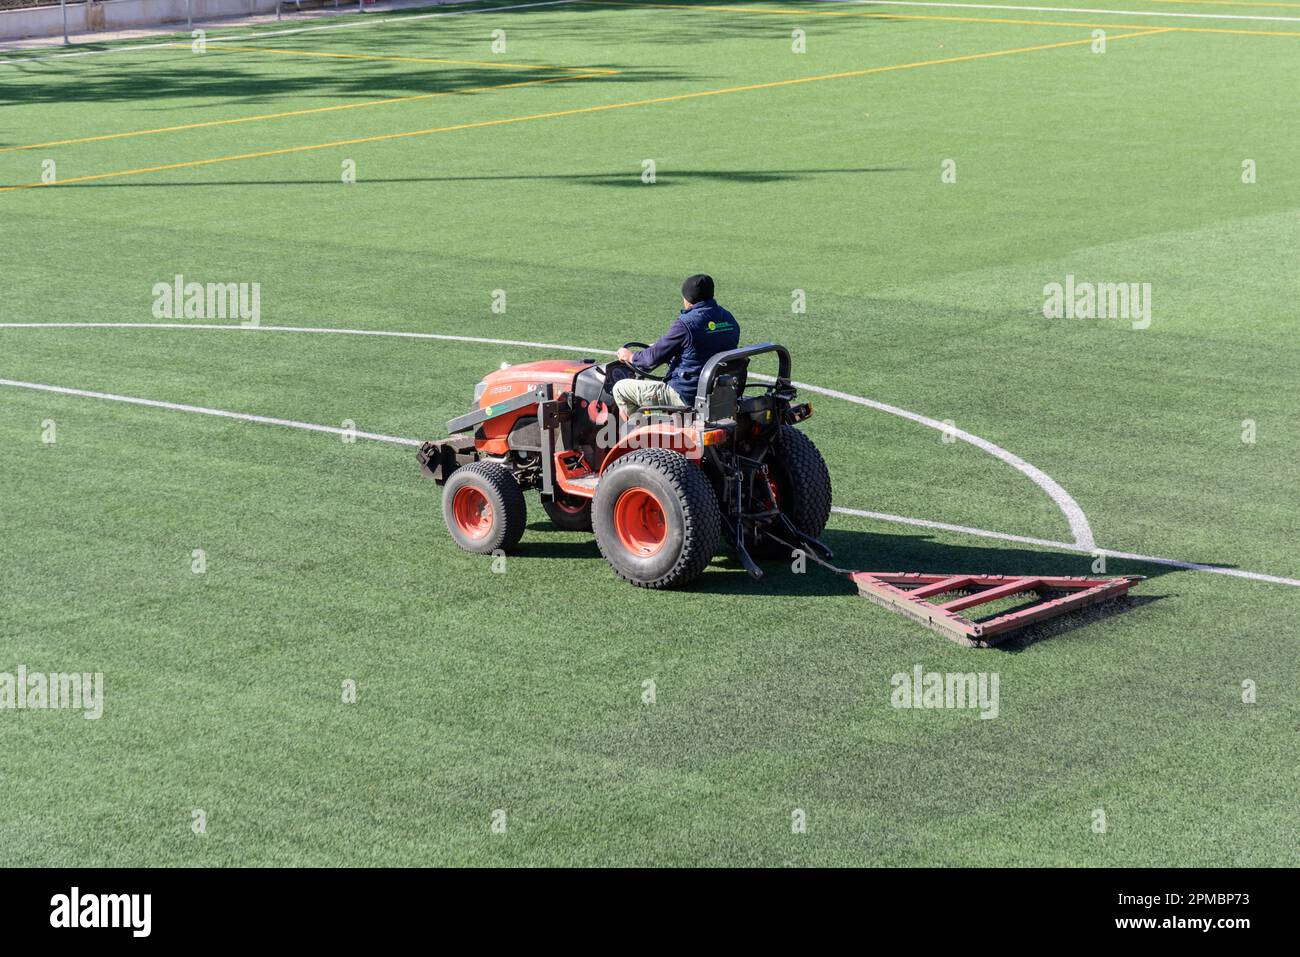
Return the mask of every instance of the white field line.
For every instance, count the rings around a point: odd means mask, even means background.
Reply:
[[[1077,552],[1169,566],[1184,569],[1300,587],[1300,579],[1290,578],[1236,569],[1093,547],[1089,548],[1076,544],[991,531],[965,526],[836,506],[831,511],[842,514],[956,533]]]
[[[1095,538],[1087,518],[1078,502],[1057,482],[1041,470],[1012,453],[978,436],[929,417],[871,399],[800,382],[792,382],[799,389],[821,394],[889,413],[937,430],[974,446],[1021,472],[1049,495],[1067,519],[1077,546],[1089,551],[1095,547]]]
[[[1023,536],[953,524],[837,506],[832,510],[840,514],[974,536],[1163,565],[1183,569],[1299,587],[1300,579],[1107,549],[1087,545]],[[370,440],[410,446],[422,445],[419,440],[290,420],[36,383],[0,378],[0,385],[215,416],[232,419],[341,435],[349,434]],[[0,328],[103,328],[108,327],[224,330],[231,329],[335,333],[470,342],[543,348],[584,353],[609,354],[608,350],[592,349],[556,344],[423,333],[368,330],[344,330],[309,327],[248,327],[232,325],[192,325],[167,323],[0,323]],[[846,395],[832,390],[818,390],[834,397]],[[801,384],[800,388],[815,389]],[[947,427],[937,423],[946,432]]]
[[[1113,16],[1183,18],[1215,20],[1239,21],[1300,22],[1300,17],[1205,13],[1146,10],[1140,11],[1094,8],[1079,8],[955,2],[940,2],[936,0],[823,0],[827,2],[859,5],[946,8],[1009,11],[1094,14]]]
[[[810,384],[795,382],[798,388],[868,407],[910,420],[971,444],[1019,471],[1041,488],[1055,503],[1067,520],[1077,545],[1087,549],[1095,548],[1095,538],[1083,510],[1062,486],[1041,470],[992,442],[929,417],[870,399]],[[232,330],[379,336],[437,340],[535,348],[574,352],[586,355],[611,355],[611,350],[523,341],[426,333],[347,329],[322,327],[256,326],[172,323],[119,323],[72,322],[68,323],[0,323],[0,328],[122,328],[223,331]],[[769,378],[755,374],[756,379]]]
[[[1071,543],[1005,533],[953,524],[837,506],[832,510],[840,514],[949,532],[1090,554],[1103,554],[1112,557],[1273,583],[1300,587],[1300,580],[1229,568],[1111,550],[1090,548]],[[351,431],[340,428],[294,420],[248,414],[210,408],[16,380],[0,379],[0,385],[72,396],[119,402],[176,411],[195,413],[243,421],[342,435],[349,435],[374,441],[411,446],[422,445],[419,440],[362,431]]]
[[[0,322],[0,329],[61,328],[105,329],[112,328],[214,331],[277,332],[327,334],[422,339],[550,349],[585,354],[614,355],[612,350],[539,342],[403,331],[350,329],[327,327],[268,326],[262,325],[141,322]]]
[[[7,379],[0,379],[0,385],[80,397],[127,403],[142,406],[207,415],[243,421],[301,429],[405,445],[420,446],[422,442],[417,440],[292,420],[163,401]]]
[[[391,23],[405,23],[421,20],[570,4],[582,0],[540,0],[542,1],[468,10],[457,10],[407,16],[377,17],[358,21],[228,35],[208,34],[208,42],[225,42],[233,40],[247,40],[331,30],[370,27]],[[148,50],[172,47],[177,43],[176,36],[188,43],[189,37],[184,33],[170,33],[171,40],[139,44],[126,44],[105,49],[77,51],[18,57],[0,60],[0,65]]]

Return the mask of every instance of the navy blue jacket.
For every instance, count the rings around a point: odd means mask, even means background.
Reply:
[[[650,346],[633,354],[631,363],[644,371],[650,371],[665,361],[669,361],[666,382],[681,398],[685,405],[694,405],[700,372],[707,360],[717,353],[737,348],[740,332],[738,323],[730,312],[718,305],[714,298],[695,304],[688,310],[681,311],[666,333]]]

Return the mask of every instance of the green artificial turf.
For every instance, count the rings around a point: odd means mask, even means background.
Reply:
[[[435,333],[610,349],[666,328],[684,275],[706,269],[749,340],[786,342],[799,380],[948,421],[1029,461],[1074,495],[1103,548],[1297,578],[1300,355],[1296,332],[1300,132],[1293,86],[1300,24],[785,2],[732,9],[576,4],[390,22],[229,40],[239,50],[159,48],[51,60],[29,50],[0,67],[0,185],[39,182],[47,159],[64,185],[0,192],[1,322],[152,322],[155,283],[260,282],[261,325]],[[1130,600],[1041,628],[1004,650],[966,650],[862,600],[842,578],[775,566],[756,584],[724,553],[691,589],[653,594],[618,582],[588,536],[553,531],[533,499],[525,539],[502,573],[452,545],[410,447],[0,385],[0,671],[103,672],[104,716],[0,709],[0,865],[389,864],[1292,865],[1296,862],[1298,588],[1111,557],[1106,572],[1150,575]],[[555,351],[482,343],[277,332],[0,328],[0,377],[417,438],[438,437],[485,372]],[[1060,508],[1026,476],[971,445],[870,407],[818,394],[806,430],[831,465],[836,505],[1066,543],[1072,535]],[[876,570],[1090,574],[1091,555],[839,513],[825,536],[842,565]],[[925,671],[998,673],[999,715],[891,707],[891,675]],[[1066,279],[1152,284],[1150,328],[1122,319],[1044,319],[1044,286]],[[20,146],[184,125],[192,128],[18,150]],[[753,89],[743,87],[911,64],[923,66]],[[205,127],[192,124],[294,111],[298,115]],[[271,49],[406,58],[307,57]],[[1197,3],[1158,12],[1241,10]],[[451,95],[324,110],[433,92]]]

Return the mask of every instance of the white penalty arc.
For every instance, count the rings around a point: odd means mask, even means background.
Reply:
[[[1300,587],[1300,579],[1239,569],[1095,547],[1086,548],[1074,543],[1010,534],[947,523],[837,506],[831,509],[837,513],[947,532],[1083,553],[1141,562],[1277,584]]]
[[[1066,518],[1076,546],[1090,550],[1095,547],[1095,537],[1082,507],[1061,485],[1041,470],[1005,449],[983,438],[927,416],[864,397],[805,383],[794,383],[802,390],[831,397],[888,413],[920,424],[972,445],[1021,472],[1048,495]],[[266,326],[261,325],[163,322],[141,323],[99,322],[33,322],[29,323],[0,323],[0,328],[23,328],[100,329],[110,328],[301,333],[404,338],[472,343],[564,351],[587,355],[612,355],[611,350],[532,341],[403,331],[351,329],[330,327]]]

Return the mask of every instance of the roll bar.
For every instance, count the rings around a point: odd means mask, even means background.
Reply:
[[[785,347],[779,344],[768,342],[745,347],[716,354],[708,360],[701,371],[697,395],[702,397],[709,395],[720,366],[737,359],[747,359],[756,355],[773,352],[778,354],[778,382],[784,381],[788,383],[791,375],[791,360],[789,352]]]

